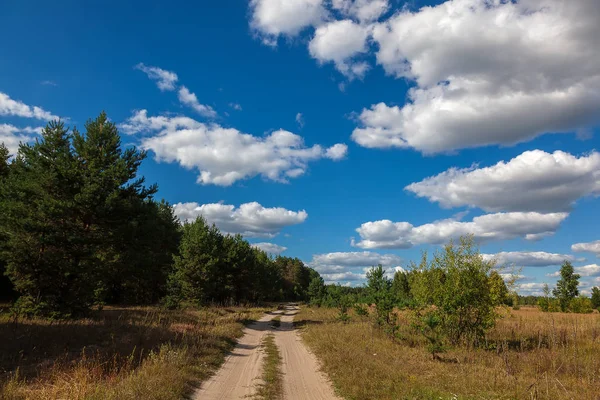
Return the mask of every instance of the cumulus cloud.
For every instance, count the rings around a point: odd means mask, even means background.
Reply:
[[[8,95],[0,91],[0,116],[11,116],[28,118],[32,118],[49,121],[59,119],[59,117],[47,111],[40,107],[34,106],[30,106],[18,100],[14,100]]]
[[[309,26],[318,24],[326,18],[327,13],[324,7],[324,0],[250,0],[250,6],[251,20],[250,24],[252,29],[263,38],[264,43],[270,45],[276,45],[279,35],[292,36],[296,35]]]
[[[600,257],[600,240],[597,241],[584,243],[578,243],[574,244],[571,246],[571,250],[575,252],[586,252],[595,254],[598,257]]]
[[[582,197],[600,194],[600,153],[595,152],[579,157],[560,151],[549,153],[539,150],[525,152],[508,162],[502,161],[493,166],[482,168],[475,166],[462,169],[452,168],[437,175],[409,185],[405,189],[447,208],[465,206],[478,207],[487,211],[563,211],[571,209],[576,200]]]
[[[240,104],[236,103],[230,103],[229,106],[235,110],[238,111],[242,111],[242,106]]]
[[[391,254],[380,254],[373,252],[365,251],[363,252],[337,252],[321,254],[315,254],[308,266],[315,269],[323,276],[324,280],[330,283],[358,282],[366,280],[366,272],[373,266],[381,264],[386,270],[386,275],[391,278],[397,270],[404,270],[398,265],[402,261],[399,256]]]
[[[260,249],[267,253],[272,254],[276,254],[276,255],[280,254],[286,250],[287,250],[287,247],[281,246],[276,244],[265,242],[260,242],[262,243],[258,243],[252,244],[252,246]]]
[[[393,222],[389,220],[383,220],[364,223],[356,230],[362,239],[358,242],[352,241],[353,245],[364,249],[387,248],[409,248],[415,245],[424,244],[441,244],[464,235],[473,235],[476,240],[483,242],[510,239],[521,237],[527,240],[536,240],[554,233],[562,221],[567,218],[568,213],[553,213],[543,214],[535,212],[512,212],[504,213],[488,214],[476,217],[471,222],[464,222],[453,219],[447,219],[415,227],[407,222]]]
[[[368,69],[368,63],[353,61],[353,57],[359,54],[364,53],[368,50],[367,43],[370,28],[356,23],[350,20],[342,20],[340,21],[335,21],[322,25],[316,29],[315,34],[309,45],[309,51],[312,57],[322,63],[333,62],[338,70],[343,74],[350,78],[362,78]]]
[[[582,277],[600,277],[600,266],[596,264],[592,264],[579,267],[574,267],[574,272]],[[560,270],[552,273],[546,274],[546,276],[551,277],[561,277]]]
[[[344,267],[363,267],[374,266],[380,264],[383,266],[396,266],[401,262],[401,258],[399,256],[391,254],[380,254],[367,251],[361,252],[337,252],[322,254],[315,254],[310,264],[317,266],[330,266],[332,265]]]
[[[178,92],[178,98],[181,103],[193,109],[201,115],[205,117],[212,118],[216,117],[217,114],[212,107],[199,103],[197,97],[194,93],[190,92],[188,88],[184,86],[181,86]]]
[[[318,145],[307,147],[302,137],[287,131],[279,130],[262,137],[243,133],[233,128],[226,128],[216,124],[204,124],[187,117],[148,117],[146,110],[140,110],[121,125],[121,129],[128,134],[141,133],[146,134],[141,140],[141,147],[154,152],[158,161],[179,163],[182,167],[199,170],[198,183],[229,186],[237,181],[258,176],[278,182],[286,182],[291,178],[295,178],[305,173],[309,162],[325,158],[338,160],[344,157],[347,149],[346,145],[338,144],[326,149]]]
[[[378,103],[360,114],[361,127],[354,130],[352,137],[360,145],[372,148],[413,148],[425,153],[449,152],[456,149],[498,144],[508,145],[524,141],[548,132],[572,132],[600,122],[597,110],[600,103],[600,52],[595,50],[600,31],[600,3],[592,0],[576,1],[534,0],[509,1],[451,0],[434,7],[424,7],[415,12],[403,10],[373,28],[373,39],[378,44],[377,61],[390,76],[414,81],[416,85],[409,93],[408,102],[401,107]]]
[[[178,203],[173,206],[175,214],[181,221],[192,221],[201,215],[209,224],[214,224],[223,232],[233,234],[241,234],[248,237],[275,237],[284,227],[303,223],[309,215],[304,210],[298,211],[291,211],[280,207],[266,208],[256,202],[244,203],[237,208],[233,205],[214,203],[200,205],[194,202],[188,203]]]
[[[494,254],[481,254],[485,260],[495,260],[498,265],[508,265],[513,264],[517,266],[532,267],[544,267],[548,266],[559,265],[566,261],[577,261],[572,255],[544,252],[540,251],[536,252],[519,251],[515,252],[502,252]]]
[[[379,19],[389,8],[388,0],[331,0],[332,8],[338,10],[345,16],[351,17],[366,23]]]
[[[546,285],[545,283],[530,282],[526,283],[516,284],[517,291],[524,296],[530,295],[535,296],[542,296],[544,287]]]
[[[17,128],[16,126],[8,124],[0,124],[0,143],[3,143],[9,151],[10,155],[16,155],[20,143],[26,143],[31,141],[35,138],[30,134],[39,134],[42,128],[31,128],[33,127]]]
[[[165,70],[158,67],[151,66],[147,66],[142,63],[138,63],[134,68],[140,70],[146,74],[151,80],[155,81],[158,88],[162,91],[175,91],[178,79],[178,75],[174,72]]]

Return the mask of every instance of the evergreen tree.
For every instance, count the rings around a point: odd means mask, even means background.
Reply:
[[[6,264],[2,256],[2,250],[6,244],[7,238],[6,234],[2,229],[0,224],[0,300],[6,301],[14,299],[15,295],[12,283],[6,274]],[[2,206],[3,202],[2,197],[6,192],[4,188],[4,181],[8,175],[10,166],[9,162],[10,156],[9,151],[4,144],[0,142],[0,215],[3,214]]]
[[[397,303],[406,303],[411,297],[410,291],[409,276],[407,272],[401,271],[396,271],[392,283],[392,291]]]
[[[580,275],[574,273],[574,268],[569,261],[565,261],[562,265],[560,271],[561,278],[558,281],[556,287],[553,291],[554,296],[559,300],[561,310],[564,312],[568,310],[571,301],[579,295],[579,290],[578,290]]]
[[[21,145],[18,156],[11,166],[11,171],[4,183],[2,226],[8,237],[3,253],[7,266],[7,273],[21,296],[19,303],[23,310],[30,313],[43,313],[53,315],[69,315],[82,312],[92,303],[95,283],[98,277],[97,265],[88,262],[90,254],[84,239],[85,228],[78,222],[75,198],[80,188],[77,165],[70,143],[71,136],[62,122],[52,122],[42,131],[42,138],[32,145]]]

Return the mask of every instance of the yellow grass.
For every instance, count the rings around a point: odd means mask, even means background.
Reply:
[[[150,307],[110,308],[98,312],[91,318],[72,321],[53,322],[41,319],[15,321],[5,313],[0,315],[0,399],[14,399],[181,399],[217,369],[241,333],[245,323],[261,315],[266,309],[233,307],[227,308],[211,308],[193,311],[165,311]]]
[[[533,308],[523,308],[504,317],[489,334],[488,349],[453,349],[442,355],[443,361],[436,361],[427,353],[422,339],[411,331],[406,313],[400,313],[399,317],[402,324],[398,339],[393,340],[373,327],[369,318],[353,315],[349,323],[345,324],[336,321],[337,310],[311,308],[302,310],[296,319],[303,328],[303,338],[319,358],[340,394],[349,399],[600,399],[600,314],[580,314],[542,313]]]

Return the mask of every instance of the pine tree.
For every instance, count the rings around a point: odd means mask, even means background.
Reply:
[[[13,285],[9,278],[5,274],[6,264],[2,256],[2,250],[5,246],[7,239],[6,233],[5,233],[0,224],[0,300],[4,300],[4,301],[13,299],[15,295]],[[10,156],[9,151],[2,142],[0,145],[0,216],[5,213],[2,209],[3,200],[2,197],[6,192],[4,188],[4,181],[8,175],[10,166],[9,162]]]
[[[5,182],[2,225],[8,237],[3,253],[7,266],[7,273],[21,296],[18,303],[25,312],[55,315],[70,315],[79,313],[91,305],[97,270],[86,263],[88,249],[83,241],[83,230],[77,220],[75,198],[79,189],[76,162],[70,143],[71,136],[62,122],[52,122],[42,131],[42,138],[31,145],[21,145],[17,158],[11,165],[11,171]]]

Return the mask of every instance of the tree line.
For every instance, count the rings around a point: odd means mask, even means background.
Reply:
[[[154,199],[159,187],[147,184],[137,171],[148,154],[133,147],[123,148],[116,125],[103,113],[86,123],[84,132],[69,129],[60,121],[49,122],[34,144],[21,144],[17,153],[12,158],[4,144],[0,144],[0,299],[15,300],[13,309],[22,314],[68,317],[87,313],[94,305],[115,304],[152,304],[160,301],[169,306],[260,302],[264,300],[302,300],[307,298],[310,281],[320,275],[297,259],[282,257],[273,258],[251,245],[240,236],[225,235],[201,218],[181,225],[167,201]]]

